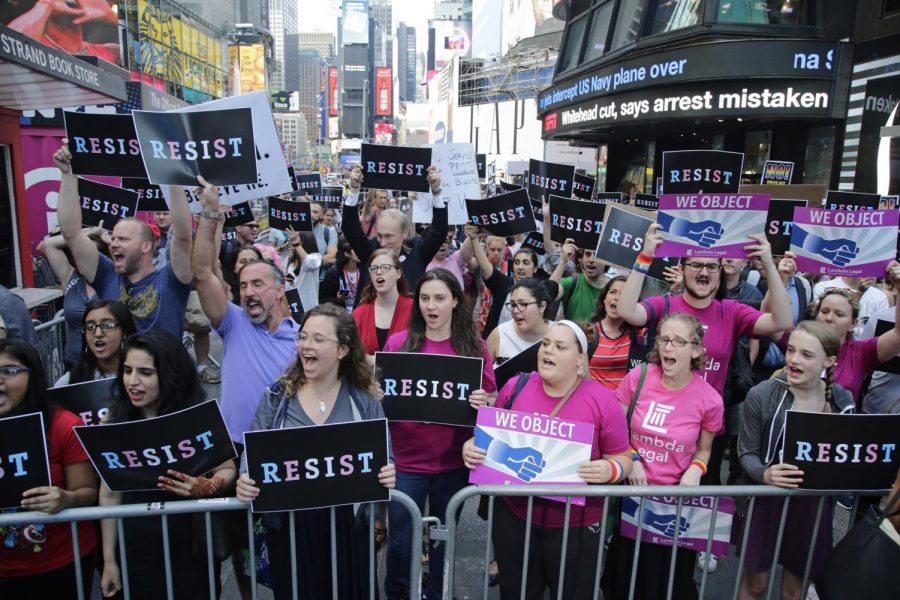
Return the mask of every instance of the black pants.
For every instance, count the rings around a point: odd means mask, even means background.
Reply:
[[[498,563],[500,582],[500,595],[503,600],[516,600],[520,598],[525,541],[525,521],[516,516],[503,500],[499,499],[495,503],[492,535],[495,557]],[[527,569],[525,598],[529,600],[542,600],[548,587],[552,597],[556,597],[560,575],[560,560],[562,553],[563,528],[542,528],[532,523]],[[562,597],[568,599],[593,598],[597,559],[602,538],[599,525],[595,527],[571,527],[569,531]]]
[[[729,438],[727,434],[716,436],[713,441],[707,472],[701,479],[700,485],[721,485],[721,471],[724,454],[728,446]]]
[[[76,574],[74,568],[75,562],[55,570],[39,574],[14,578],[0,578],[0,600],[75,600],[77,596]],[[90,598],[96,554],[92,552],[80,559],[85,598]]]

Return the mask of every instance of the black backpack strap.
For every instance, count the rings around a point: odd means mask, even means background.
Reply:
[[[646,377],[647,371],[647,363],[642,363],[640,367],[641,370],[640,377],[631,400],[626,419],[629,431],[631,428],[631,424],[630,426],[632,416],[635,409],[638,398]]]
[[[510,410],[515,399],[526,385],[531,374],[530,372],[520,372],[517,377],[516,383],[504,407],[506,410]]]

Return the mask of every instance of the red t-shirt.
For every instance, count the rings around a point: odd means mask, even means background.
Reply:
[[[61,524],[27,525],[12,527],[0,527],[0,537],[4,542],[0,549],[0,577],[20,577],[49,572],[73,563],[73,551],[71,529],[68,523]],[[75,426],[83,425],[82,421],[71,412],[60,409],[55,411],[50,427],[48,457],[52,485],[65,489],[64,467],[89,460],[73,430]],[[83,521],[78,524],[79,544],[82,557],[91,552],[99,545],[94,523]],[[6,545],[12,543],[12,549]]]
[[[614,391],[625,376],[628,368],[628,362],[631,340],[630,336],[626,333],[614,338],[607,337],[598,324],[598,345],[590,360],[589,365],[592,379],[607,388]]]

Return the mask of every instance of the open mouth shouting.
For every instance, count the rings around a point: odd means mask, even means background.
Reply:
[[[146,397],[146,390],[138,387],[132,386],[128,386],[126,389],[129,398],[133,405],[138,406],[142,405]]]

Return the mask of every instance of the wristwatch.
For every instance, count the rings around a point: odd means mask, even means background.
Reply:
[[[211,211],[205,210],[200,213],[201,217],[207,218],[210,219],[219,219],[220,215],[220,211]]]

